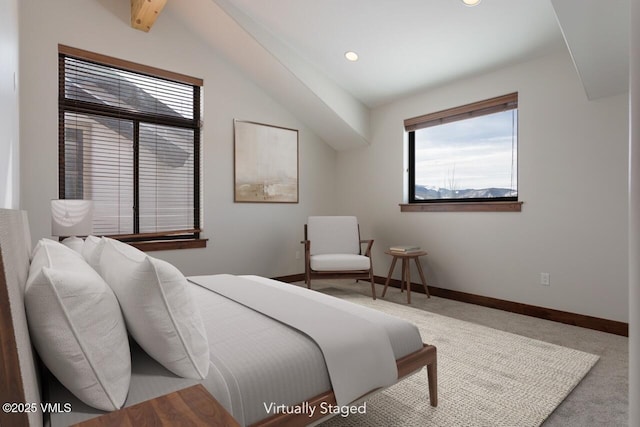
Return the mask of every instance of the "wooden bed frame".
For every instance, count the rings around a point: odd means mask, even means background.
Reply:
[[[432,345],[423,344],[423,348],[396,361],[398,369],[398,381],[425,366],[427,367],[429,398],[431,406],[437,407],[437,354],[436,347]],[[309,414],[278,414],[267,418],[251,425],[250,427],[292,427],[305,426],[325,416],[320,410],[316,410],[313,417],[309,417]],[[332,405],[336,405],[336,400],[334,392],[330,390],[306,401],[313,407],[318,407],[324,402]],[[374,394],[378,391],[376,391],[370,394]]]
[[[29,339],[26,329],[26,319],[22,298],[28,270],[28,255],[30,248],[30,238],[26,224],[26,214],[20,211],[0,209],[0,404],[9,403],[23,403],[39,405],[43,399],[38,372],[40,368],[35,353],[29,345],[20,347],[18,343],[25,339]],[[427,366],[430,405],[437,406],[437,352],[435,346],[424,344],[422,349],[397,360],[398,379],[403,378]],[[251,425],[251,427],[294,426],[304,426],[327,415],[318,410],[311,419],[308,414],[276,414]],[[20,427],[40,424],[43,415],[21,411],[11,412],[0,411],[0,425]],[[311,405],[319,407],[322,403],[336,405],[334,392],[330,390],[306,401]],[[16,297],[15,288],[16,282],[20,288],[20,294]]]

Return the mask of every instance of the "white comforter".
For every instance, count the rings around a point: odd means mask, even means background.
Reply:
[[[300,331],[312,338],[322,350],[338,405],[346,405],[373,390],[389,386],[395,383],[398,377],[397,368],[391,343],[384,329],[378,325],[352,312],[353,305],[332,305],[335,299],[319,293],[273,281],[257,281],[249,277],[240,277],[227,275],[189,277],[189,281],[224,296]]]

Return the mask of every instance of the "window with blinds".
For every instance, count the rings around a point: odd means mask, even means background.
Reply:
[[[200,231],[200,102],[201,80],[60,45],[59,53],[59,197],[63,199],[88,199],[94,202],[93,234],[113,236],[126,241],[182,239],[198,239]]]
[[[409,150],[409,203],[482,202],[491,201],[512,202],[518,200],[517,177],[517,136],[518,98],[517,93],[506,95],[405,120],[405,129],[408,134]]]

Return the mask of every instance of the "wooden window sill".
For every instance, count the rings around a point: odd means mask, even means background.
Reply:
[[[423,203],[399,204],[401,212],[521,212],[523,202],[519,201],[514,202],[489,201],[485,202],[461,202],[439,203]]]
[[[187,239],[183,240],[142,241],[138,242],[126,242],[129,244],[145,252],[165,250],[188,249],[201,248],[205,248],[207,243],[208,239]]]

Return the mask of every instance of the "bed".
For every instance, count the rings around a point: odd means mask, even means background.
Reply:
[[[386,335],[393,363],[393,383],[426,367],[429,383],[429,399],[432,406],[437,406],[437,376],[436,347],[423,343],[415,326],[379,312],[315,292],[256,276],[213,275],[188,278],[188,291],[202,318],[208,345],[208,373],[202,378],[184,378],[169,370],[130,340],[131,374],[124,407],[201,383],[242,426],[311,425],[336,414],[319,410],[330,405],[341,407],[358,404],[384,387],[377,385],[353,385],[368,378],[352,381],[346,379],[340,385],[341,369],[354,370],[353,367],[341,367],[335,361],[351,355],[365,367],[371,357],[358,356],[376,337],[361,342],[358,332],[344,343],[332,344],[332,350],[322,347],[335,329],[342,313],[362,319],[363,328],[373,325],[371,335]],[[0,209],[0,384],[0,402],[21,402],[34,405],[35,411],[0,412],[0,424],[13,426],[49,424],[53,426],[68,425],[99,416],[105,413],[82,402],[45,369],[33,347],[25,310],[25,287],[28,278],[32,251],[26,212]],[[68,403],[71,410],[44,412],[39,410],[41,402]],[[282,320],[290,317],[303,318],[300,325],[290,326]],[[275,411],[277,407],[306,408],[302,411]],[[245,301],[246,294],[257,294],[257,302]],[[372,376],[362,367],[364,377]],[[247,292],[238,291],[246,285]]]

